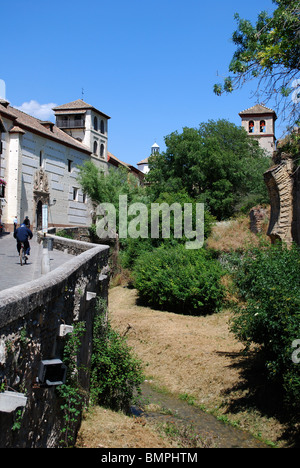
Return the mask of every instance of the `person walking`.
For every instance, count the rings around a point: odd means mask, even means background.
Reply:
[[[28,217],[29,216],[26,216],[23,222],[24,225],[25,223],[25,225],[29,230],[30,228],[30,221]]]

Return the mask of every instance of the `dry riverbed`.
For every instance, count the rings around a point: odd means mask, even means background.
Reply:
[[[217,314],[203,317],[193,317],[155,310],[139,305],[136,290],[117,285],[109,290],[109,310],[111,323],[121,334],[126,333],[128,343],[145,365],[145,374],[153,387],[164,389],[176,396],[186,399],[218,417],[278,446],[285,446],[281,437],[286,428],[274,417],[258,408],[249,397],[252,389],[248,387],[248,380],[244,378],[249,361],[243,354],[243,347],[229,331],[228,322],[231,315],[231,310],[225,310]],[[101,408],[96,408],[85,416],[78,439],[78,447],[91,447],[120,448],[127,447],[136,448],[145,447],[152,448],[188,446],[186,436],[167,433],[162,427],[144,418],[130,417]],[[211,446],[207,440],[195,441],[196,446]]]

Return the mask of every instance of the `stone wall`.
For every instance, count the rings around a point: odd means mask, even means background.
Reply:
[[[68,325],[73,326],[79,322],[85,323],[85,331],[77,358],[77,366],[89,369],[91,356],[93,322],[97,297],[101,297],[107,300],[108,288],[108,247],[63,239],[58,241],[64,249],[74,249],[74,242],[78,244],[76,252],[82,252],[63,265],[40,278],[24,285],[11,288],[0,292],[0,386],[0,447],[21,448],[47,448],[60,446],[65,423],[61,408],[62,401],[58,393],[58,386],[46,384],[39,379],[39,372],[42,361],[63,360],[63,353],[66,337],[60,335],[60,325]],[[27,401],[25,405],[12,410],[9,406],[10,397],[19,396]],[[82,370],[79,374],[80,384],[88,396],[89,384],[88,373]],[[73,429],[75,435],[80,423],[80,418]]]
[[[260,205],[257,205],[250,210],[250,231],[256,234],[264,232],[265,223],[268,222],[269,218],[269,208],[264,207]]]

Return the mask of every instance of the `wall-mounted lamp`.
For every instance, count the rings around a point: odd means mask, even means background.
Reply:
[[[47,386],[56,386],[64,384],[66,379],[66,375],[67,367],[63,364],[61,360],[57,359],[52,359],[48,360],[44,360],[40,362],[39,372],[37,380],[40,384],[43,384]]]

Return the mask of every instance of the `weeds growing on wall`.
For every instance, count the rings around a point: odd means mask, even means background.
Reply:
[[[85,400],[85,393],[80,385],[79,378],[79,371],[77,363],[77,358],[81,345],[81,339],[85,332],[85,322],[78,322],[74,327],[73,332],[67,335],[67,339],[64,351],[64,356],[63,360],[68,369],[67,374],[66,383],[58,387],[58,392],[63,402],[60,409],[63,411],[64,426],[62,430],[62,436],[61,445],[64,447],[70,447],[74,446],[75,440],[75,428],[81,415]]]
[[[144,379],[143,373],[142,362],[134,356],[132,349],[128,345],[125,337],[120,335],[117,331],[113,330],[107,315],[106,305],[100,299],[97,306],[98,312],[95,319],[93,333],[94,331],[91,376],[91,403],[108,407],[114,410],[120,410],[127,411],[133,399],[135,392],[139,393],[140,386]]]

